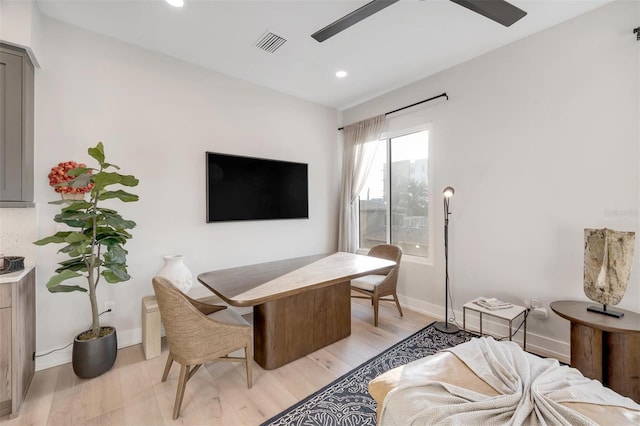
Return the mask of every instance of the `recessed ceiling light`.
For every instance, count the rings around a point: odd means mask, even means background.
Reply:
[[[343,78],[347,76],[348,74],[346,71],[342,70],[335,72],[336,77],[341,78]]]
[[[166,0],[167,3],[175,7],[183,7],[184,5],[184,0]]]

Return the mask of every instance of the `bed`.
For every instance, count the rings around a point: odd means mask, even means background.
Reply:
[[[560,365],[558,361],[529,354],[512,342],[497,342],[491,338],[476,338],[468,342],[391,370],[369,382],[369,391],[378,405],[378,423],[383,426],[403,426],[413,424],[487,424],[614,425],[640,425],[640,405],[604,387],[597,381],[585,378],[578,370]]]

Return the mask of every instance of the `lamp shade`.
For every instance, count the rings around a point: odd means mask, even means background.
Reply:
[[[443,192],[443,196],[446,198],[450,198],[454,195],[455,191],[453,187],[447,186],[449,187],[444,188]]]

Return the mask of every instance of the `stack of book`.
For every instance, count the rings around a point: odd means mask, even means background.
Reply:
[[[486,309],[493,310],[505,309],[510,308],[513,306],[512,304],[501,300],[496,298],[490,298],[482,297],[475,300],[476,304]]]

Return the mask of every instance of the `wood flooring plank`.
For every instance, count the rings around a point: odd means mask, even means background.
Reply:
[[[282,410],[278,407],[288,407],[300,400],[290,389],[292,383],[284,386],[280,376],[266,372],[269,374],[261,374],[259,380],[256,380],[252,389],[246,393],[250,398],[260,416],[265,419],[270,418]],[[254,376],[256,372],[254,369]]]
[[[10,420],[7,417],[0,419],[0,423],[6,424],[7,426],[26,425],[42,425],[46,424],[49,417],[56,385],[61,367],[55,367],[38,372],[33,379],[18,417]],[[4,423],[5,419],[9,421]]]
[[[85,380],[85,389],[86,395],[82,398],[87,401],[85,408],[86,418],[89,419],[105,415],[123,407],[123,400],[122,396],[123,388],[120,378],[120,372],[118,368],[114,368],[98,377]],[[106,388],[111,391],[105,392]]]
[[[140,345],[135,345],[119,351],[117,368],[119,372],[122,389],[122,399],[127,402],[123,405],[122,413],[124,420],[122,424],[129,425],[162,424],[164,421],[161,415],[153,384],[160,381],[160,376],[148,368],[153,364],[145,362],[144,355]]]
[[[96,417],[90,419],[82,423],[83,426],[100,426],[121,425],[125,424],[125,420],[124,409],[120,408],[103,414]]]
[[[135,399],[129,401],[123,406],[122,410],[124,421],[118,424],[137,426],[138,425],[160,425],[164,423],[164,420],[160,412],[160,407],[154,389],[151,387],[137,394]]]
[[[339,377],[352,369],[352,366],[334,355],[330,350],[325,349],[321,349],[309,355],[311,359],[334,377]]]
[[[47,420],[47,425],[56,426],[79,424],[89,419],[86,409],[87,402],[84,398],[86,395],[86,381],[75,376],[71,364],[65,364],[57,368],[61,368],[55,386],[53,399],[49,416]]]

